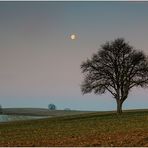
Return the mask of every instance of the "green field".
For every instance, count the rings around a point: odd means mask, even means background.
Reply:
[[[3,114],[12,115],[24,115],[31,116],[29,115],[38,116],[49,116],[53,117],[70,115],[82,114],[86,113],[90,113],[93,111],[80,111],[72,110],[68,111],[62,110],[54,110],[52,111],[48,109],[38,108],[4,108],[3,110]]]
[[[5,123],[0,123],[0,146],[51,146],[49,147],[56,146],[114,146],[148,146],[148,110],[137,110],[133,111],[126,111],[120,116],[113,112],[95,112],[76,115],[63,116],[46,119],[42,119],[29,121],[21,121]]]

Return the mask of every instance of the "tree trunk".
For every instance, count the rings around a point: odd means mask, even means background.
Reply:
[[[122,113],[122,104],[122,103],[124,103],[119,100],[117,100],[117,113],[120,114]]]

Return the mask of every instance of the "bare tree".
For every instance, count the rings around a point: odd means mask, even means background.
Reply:
[[[1,104],[0,106],[0,114],[2,114],[3,113]]]
[[[83,94],[87,93],[91,93],[92,91],[96,94],[102,94],[106,92],[107,91],[111,93],[115,99],[117,103],[117,113],[122,113],[122,106],[123,102],[127,99],[129,92],[133,87],[147,87],[148,85],[148,59],[146,55],[141,51],[135,50],[136,49],[128,44],[130,43],[126,42],[123,38],[118,38],[113,41],[107,42],[101,46],[100,50],[89,59],[88,59],[82,63],[81,67],[82,71],[83,74],[84,72],[84,81],[82,82],[81,89]]]

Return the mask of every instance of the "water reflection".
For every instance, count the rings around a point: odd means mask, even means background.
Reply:
[[[14,121],[25,120],[38,119],[44,118],[48,118],[50,116],[30,116],[16,115],[0,115],[0,122],[7,122]]]

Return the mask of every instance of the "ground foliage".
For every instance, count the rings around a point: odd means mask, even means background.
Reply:
[[[115,113],[110,112],[102,113],[92,113],[80,115],[67,116],[63,117],[58,117],[47,119],[43,119],[31,121],[23,121],[7,123],[0,123],[0,146],[59,146],[116,146],[148,146],[148,110],[144,111],[126,112],[124,114],[119,116]]]

